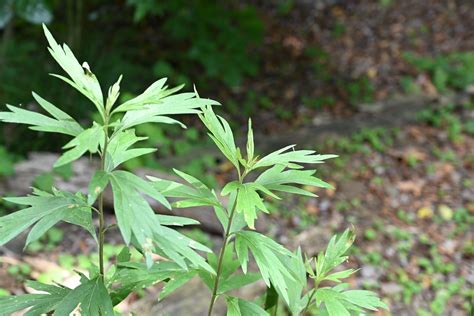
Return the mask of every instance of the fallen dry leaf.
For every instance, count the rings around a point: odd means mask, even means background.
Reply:
[[[417,213],[417,217],[421,219],[428,219],[433,217],[434,213],[433,209],[432,208],[428,206],[425,206],[418,209]]]
[[[417,180],[412,180],[402,181],[398,182],[397,186],[400,191],[403,192],[408,192],[414,194],[415,196],[419,196],[420,195],[425,184],[425,181],[421,179],[415,179]]]

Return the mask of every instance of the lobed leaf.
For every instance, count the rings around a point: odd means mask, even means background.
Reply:
[[[289,303],[290,284],[289,280],[296,281],[300,279],[293,269],[288,269],[286,262],[294,258],[295,255],[271,239],[259,233],[250,231],[241,231],[236,233],[235,248],[240,263],[244,272],[247,270],[248,256],[249,249],[255,259],[261,275],[268,287],[271,282],[288,305]]]
[[[227,316],[268,316],[269,314],[258,305],[256,303],[244,300],[245,299],[229,296],[226,297],[227,305]]]
[[[65,81],[93,102],[103,119],[105,118],[105,113],[103,96],[101,88],[96,76],[91,72],[87,63],[84,63],[82,67],[67,44],[59,45],[45,25],[43,23],[43,29],[49,44],[48,50],[52,56],[65,72],[69,75],[70,79],[59,75],[52,75]]]
[[[92,127],[83,131],[74,138],[63,147],[65,149],[70,149],[62,154],[56,162],[55,161],[54,167],[59,167],[65,165],[74,161],[78,159],[87,152],[94,153],[98,151],[100,145],[103,144],[104,138],[104,130],[101,126],[94,122]]]
[[[248,273],[244,274],[237,272],[240,265],[239,261],[234,258],[234,245],[230,241],[226,248],[222,258],[221,272],[219,281],[219,285],[216,293],[219,295],[226,293],[235,289],[241,288],[247,285],[254,283],[260,279],[260,274],[256,273]],[[209,288],[212,291],[215,281],[215,275],[201,269],[199,271],[199,275],[204,282]],[[213,253],[208,253],[208,262],[214,270],[217,270],[218,264],[218,257]]]
[[[341,236],[333,236],[329,242],[326,251],[324,255],[323,260],[319,265],[321,266],[320,270],[320,274],[325,274],[339,265],[343,262],[347,260],[346,253],[352,245],[355,239],[355,235],[353,231],[349,229],[346,229]]]
[[[169,281],[167,281],[165,285],[162,290],[161,290],[159,295],[159,299],[162,300],[168,296],[188,282],[198,274],[197,270],[189,270],[191,271],[182,272],[170,277]]]
[[[150,182],[146,181],[131,173],[124,171],[112,171],[110,175],[114,198],[114,207],[117,219],[118,226],[127,245],[133,240],[134,242],[144,254],[148,265],[151,266],[151,253],[154,251],[174,261],[184,269],[187,269],[189,264],[186,260],[213,273],[215,272],[205,261],[201,256],[196,253],[193,249],[207,252],[209,249],[172,229],[162,226],[159,221],[160,217],[155,215],[152,209],[140,192],[145,194],[157,200],[168,208],[171,207],[165,198]]]
[[[114,105],[118,98],[120,94],[120,83],[122,79],[122,75],[120,75],[116,83],[114,83],[110,88],[109,86],[108,94],[106,102],[106,112],[109,113],[113,105]]]
[[[25,247],[30,243],[43,235],[49,229],[60,221],[64,221],[84,228],[91,233],[91,235],[96,239],[94,227],[92,223],[92,213],[90,207],[82,197],[67,192],[55,191],[55,195],[50,194],[46,195],[36,195],[14,198],[4,198],[4,200],[17,204],[30,206],[0,218],[0,245],[4,244],[35,223],[27,238]]]
[[[0,112],[0,121],[11,123],[30,125],[30,129],[38,131],[58,133],[74,136],[78,135],[84,130],[73,118],[33,92],[33,96],[40,106],[49,113],[52,117],[47,116],[43,114],[31,111],[10,105],[6,105],[10,112]]]
[[[68,295],[71,290],[68,288],[60,286],[49,285],[32,281],[27,281],[27,285],[32,288],[45,293],[41,294],[28,294],[16,296],[4,297],[0,297],[0,315],[11,315],[15,312],[28,308],[30,309],[23,314],[25,316],[31,316],[47,314],[53,312],[61,301]]]
[[[155,82],[142,93],[138,96],[127,101],[116,108],[113,112],[125,112],[131,110],[136,110],[141,108],[147,105],[159,103],[163,98],[175,92],[181,90],[182,86],[177,87],[173,89],[168,90],[165,84],[168,78],[163,78]]]
[[[342,286],[331,288],[324,287],[324,288],[317,289],[315,293],[316,303],[319,306],[323,305],[327,311],[329,316],[351,315],[351,312],[366,313],[366,310],[376,311],[380,308],[384,309],[388,309],[388,306],[379,299],[376,294],[370,291],[356,290],[343,291],[343,289],[347,287],[347,284],[342,284]]]
[[[149,123],[182,124],[174,119],[168,117],[168,115],[187,114],[195,114],[200,112],[200,108],[209,105],[218,105],[218,102],[211,100],[198,98],[195,93],[184,93],[173,95],[168,95],[178,90],[174,89],[166,92],[155,99],[156,98],[146,98],[138,102],[134,102],[132,107],[121,105],[114,111],[117,112],[126,111],[123,109],[128,109],[128,110],[118,124],[116,130],[122,130],[130,128],[140,124]],[[132,99],[130,102],[136,99]]]
[[[259,160],[253,165],[252,169],[255,169],[265,167],[270,167],[274,165],[280,164],[286,166],[291,166],[291,164],[307,164],[322,163],[328,159],[337,157],[337,155],[327,155],[315,154],[315,151],[311,150],[294,150],[294,145],[290,145],[269,154],[263,157]]]
[[[173,169],[175,173],[191,185],[191,186],[169,180],[152,177],[147,178],[153,182],[153,186],[166,197],[179,198],[177,202],[173,203],[174,207],[183,208],[201,206],[207,206],[222,207],[222,206],[214,191],[210,189],[203,183],[190,175],[175,169]]]
[[[232,192],[236,191],[237,193],[236,204],[235,209],[237,213],[242,213],[247,224],[251,229],[254,229],[254,223],[257,217],[257,211],[262,211],[268,214],[268,211],[260,196],[258,192],[259,191],[263,192],[273,197],[278,199],[278,197],[276,196],[263,186],[258,183],[250,183],[252,182],[241,184],[236,181],[228,183],[222,190],[222,195],[226,195]]]
[[[326,188],[333,188],[331,185],[316,177],[314,177],[316,170],[297,170],[293,169],[285,170],[285,165],[276,165],[271,168],[263,172],[255,181],[257,183],[272,191],[278,191],[302,195],[315,197],[315,194],[305,189],[297,187],[294,185],[310,186]]]
[[[76,311],[81,315],[93,315],[114,316],[112,301],[104,284],[101,278],[97,277],[89,280],[84,275],[81,280],[82,284],[72,290],[65,296],[62,299],[58,304],[54,314],[60,316],[65,315],[69,315],[75,311]]]
[[[292,278],[285,277],[285,282],[288,286],[288,307],[292,314],[293,315],[299,315],[306,305],[308,297],[302,295],[303,291],[306,287],[307,281],[306,275],[306,271],[303,258],[299,248],[294,254],[292,258],[283,262],[288,270],[291,271]],[[276,288],[277,293],[278,292],[279,296],[284,296],[280,288]]]
[[[113,170],[123,163],[134,158],[151,153],[157,150],[153,148],[129,148],[138,142],[147,139],[147,137],[137,137],[134,129],[129,129],[124,131],[119,131],[113,134],[110,140],[109,144],[107,148],[107,156],[105,169],[108,171],[112,171]]]
[[[114,208],[117,219],[117,223],[126,244],[129,245],[133,235],[141,246],[150,243],[146,240],[154,238],[152,237],[159,232],[161,228],[160,224],[153,210],[145,199],[139,192],[142,192],[155,199],[164,205],[169,208],[170,206],[162,194],[155,189],[150,183],[131,173],[124,171],[114,171],[110,173],[110,180],[113,190],[114,204]]]
[[[109,177],[108,173],[104,171],[99,170],[94,173],[94,174],[88,186],[88,199],[87,201],[89,205],[92,205],[95,201],[99,195],[99,194],[103,192],[107,186],[109,182]]]
[[[178,274],[183,272],[182,268],[174,262],[158,262],[149,267],[142,263],[120,262],[117,269],[110,282],[111,292],[110,294],[114,305],[118,304],[132,292],[151,286],[167,279],[169,279]],[[130,258],[125,257],[127,262]]]
[[[197,220],[190,218],[175,216],[165,215],[159,214],[157,215],[156,215],[161,225],[168,226],[180,226],[180,227],[188,225],[197,225],[200,223]]]
[[[214,142],[219,149],[228,160],[239,170],[239,153],[235,143],[233,134],[229,124],[225,119],[215,114],[211,106],[207,106],[202,108],[202,112],[199,116],[201,120],[209,131],[208,135]]]

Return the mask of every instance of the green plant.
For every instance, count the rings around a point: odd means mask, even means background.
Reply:
[[[319,108],[321,108],[325,106],[330,106],[334,105],[335,101],[333,97],[331,96],[323,96],[318,98],[304,97],[303,96],[302,101],[305,106],[318,109]]]
[[[339,38],[346,33],[346,27],[343,21],[336,21],[331,31],[331,36],[336,39]]]
[[[363,76],[363,77],[352,80],[344,84],[347,90],[348,98],[350,103],[356,105],[360,103],[368,103],[373,101],[375,93],[375,88],[369,79],[369,78]]]
[[[195,76],[206,85],[206,79],[217,80],[231,86],[239,85],[245,77],[255,75],[259,67],[258,55],[250,53],[249,49],[260,44],[263,38],[263,24],[254,7],[233,1],[225,2],[202,0],[189,2],[184,0],[165,1],[151,0],[127,0],[127,3],[135,8],[135,21],[140,22],[148,16],[156,16],[161,18],[161,29],[166,35],[166,47],[175,47],[165,58],[170,61],[165,65],[163,61],[158,62],[158,68],[166,73],[160,73],[161,77],[169,73],[176,72],[176,68],[182,72],[186,69],[195,68],[202,68],[201,72]],[[171,66],[172,61],[177,67]]]
[[[7,290],[2,288],[0,288],[0,297],[3,297],[11,295],[9,294],[11,293]]]
[[[11,275],[12,275],[21,280],[23,280],[28,277],[31,272],[32,269],[30,265],[26,263],[20,263],[22,264],[14,265],[8,267],[7,272]]]
[[[2,162],[0,166],[0,177],[3,176],[9,176],[13,174],[14,172],[14,159],[13,155],[8,152],[3,146],[0,146],[0,159]]]
[[[47,1],[43,0],[5,0],[0,3],[0,29],[4,28],[11,20],[15,15],[26,21],[30,23],[38,24],[45,23],[49,23],[52,19],[53,16],[51,10],[48,5]]]
[[[408,76],[402,76],[400,79],[400,84],[404,92],[408,94],[420,94],[421,92],[421,88],[416,83],[414,79]]]
[[[392,145],[393,141],[392,136],[388,130],[384,128],[363,128],[353,136],[353,142],[361,144],[367,141],[371,147],[378,151],[383,152],[386,147]]]
[[[235,144],[233,134],[227,121],[215,115],[212,108],[217,102],[199,97],[197,92],[176,94],[179,88],[167,89],[164,79],[155,82],[142,94],[119,105],[114,105],[119,95],[121,77],[109,89],[105,101],[98,81],[86,62],[81,66],[68,47],[58,45],[45,26],[51,54],[70,77],[53,75],[65,81],[89,99],[97,109],[99,119],[85,129],[70,116],[49,102],[34,94],[35,99],[50,116],[9,105],[7,112],[0,112],[0,121],[29,125],[34,130],[64,134],[74,137],[64,146],[66,150],[55,163],[56,167],[67,165],[87,153],[99,155],[101,164],[90,181],[87,195],[54,189],[50,193],[34,188],[33,195],[4,199],[27,207],[21,210],[0,218],[0,245],[4,244],[32,225],[25,244],[32,243],[61,221],[79,226],[88,231],[97,243],[98,253],[90,264],[88,275],[80,273],[80,285],[73,289],[60,285],[28,281],[26,285],[42,293],[0,298],[0,309],[2,315],[29,308],[27,315],[51,314],[62,315],[78,312],[83,315],[115,315],[114,307],[131,293],[160,282],[166,283],[159,295],[161,300],[194,277],[199,277],[209,288],[212,294],[207,315],[211,315],[217,298],[224,297],[227,303],[227,315],[267,315],[271,311],[275,314],[280,300],[284,302],[292,315],[298,315],[315,306],[330,315],[347,315],[387,307],[373,292],[347,289],[348,283],[340,283],[356,271],[352,269],[335,272],[336,268],[348,259],[347,252],[354,240],[353,231],[347,230],[340,236],[331,238],[327,249],[316,257],[305,260],[300,249],[292,252],[268,237],[253,230],[255,221],[260,213],[268,211],[262,198],[268,196],[278,199],[276,191],[311,196],[315,195],[298,185],[330,188],[329,184],[314,176],[315,170],[303,170],[303,164],[321,163],[335,155],[321,155],[309,150],[296,150],[291,145],[261,157],[255,154],[253,134],[250,121],[245,156]],[[227,184],[221,191],[220,196],[230,196],[228,206],[222,203],[217,192],[209,188],[196,178],[177,170],[176,174],[183,179],[183,183],[151,177],[145,180],[129,172],[117,168],[127,160],[153,152],[153,148],[133,148],[134,144],[144,139],[135,135],[134,127],[148,123],[181,124],[168,115],[197,113],[209,132],[210,137],[235,169],[238,179]],[[220,251],[216,256],[209,248],[171,228],[199,224],[194,219],[155,214],[142,193],[171,209],[168,198],[175,198],[174,207],[211,206],[224,230],[224,240]],[[126,245],[117,255],[115,246],[106,246],[105,241],[106,232],[115,225],[106,224],[104,205],[104,189],[110,185],[113,193],[113,207],[117,224]],[[255,282],[262,278],[268,288],[264,307],[232,295],[230,291]],[[256,262],[258,272],[248,271],[249,251]],[[68,257],[62,257],[63,265],[70,267],[75,261]],[[98,228],[93,225],[92,218],[94,212],[99,220]],[[254,181],[244,181],[250,173],[256,176]],[[108,270],[107,264],[112,256],[116,260]],[[206,261],[198,252],[208,253]],[[157,254],[165,260],[157,260],[152,254]],[[137,251],[141,254],[138,258],[131,255]],[[313,283],[309,288],[307,274]],[[331,282],[341,284],[329,286]]]
[[[461,138],[461,134],[463,129],[462,123],[459,117],[454,110],[454,106],[451,104],[438,109],[429,109],[421,111],[416,115],[419,121],[425,122],[436,127],[441,127],[446,128],[448,135],[449,139],[454,142],[459,142]],[[463,128],[468,132],[468,127]]]
[[[461,90],[474,83],[474,53],[470,52],[460,52],[443,55],[439,55],[435,57],[419,56],[408,52],[403,54],[404,59],[415,67],[416,70],[426,72],[430,75],[434,85],[439,92],[444,92],[449,89]]]

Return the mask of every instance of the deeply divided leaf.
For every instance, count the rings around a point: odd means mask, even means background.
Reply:
[[[241,231],[236,234],[235,247],[237,254],[243,270],[246,271],[249,258],[248,251],[251,252],[257,264],[261,275],[267,286],[270,286],[270,282],[274,285],[286,302],[289,303],[289,297],[290,285],[288,280],[300,280],[292,269],[288,269],[286,262],[295,257],[295,255],[271,239],[259,233],[250,231]]]
[[[27,237],[26,245],[37,239],[58,222],[63,221],[83,227],[95,237],[95,231],[92,222],[92,216],[90,207],[82,196],[60,191],[54,191],[54,194],[42,195],[32,195],[24,197],[12,198],[6,198],[4,200],[21,205],[28,205],[29,207],[5,216],[0,217],[0,245],[4,244],[32,225],[34,225]]]

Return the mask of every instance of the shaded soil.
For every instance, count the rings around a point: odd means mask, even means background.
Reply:
[[[250,98],[253,107],[260,109],[252,111],[261,123],[256,129],[269,134],[309,123],[307,117],[313,117],[315,113],[342,116],[352,115],[357,110],[354,105],[389,98],[403,91],[399,80],[404,76],[413,77],[422,91],[436,93],[430,78],[425,74],[421,74],[402,56],[408,52],[430,57],[460,51],[473,51],[472,30],[474,26],[474,4],[470,1],[444,1],[440,0],[420,1],[294,1],[294,6],[287,12],[282,12],[281,7],[272,2],[254,1],[266,25],[264,43],[256,53],[262,56],[261,72],[254,78],[249,78],[243,88],[230,92],[230,96],[239,101],[238,109],[226,108],[227,112],[235,110],[236,117],[245,115],[245,105]],[[264,99],[249,97],[249,92],[253,92]],[[221,100],[226,100],[227,91],[221,96]]]

